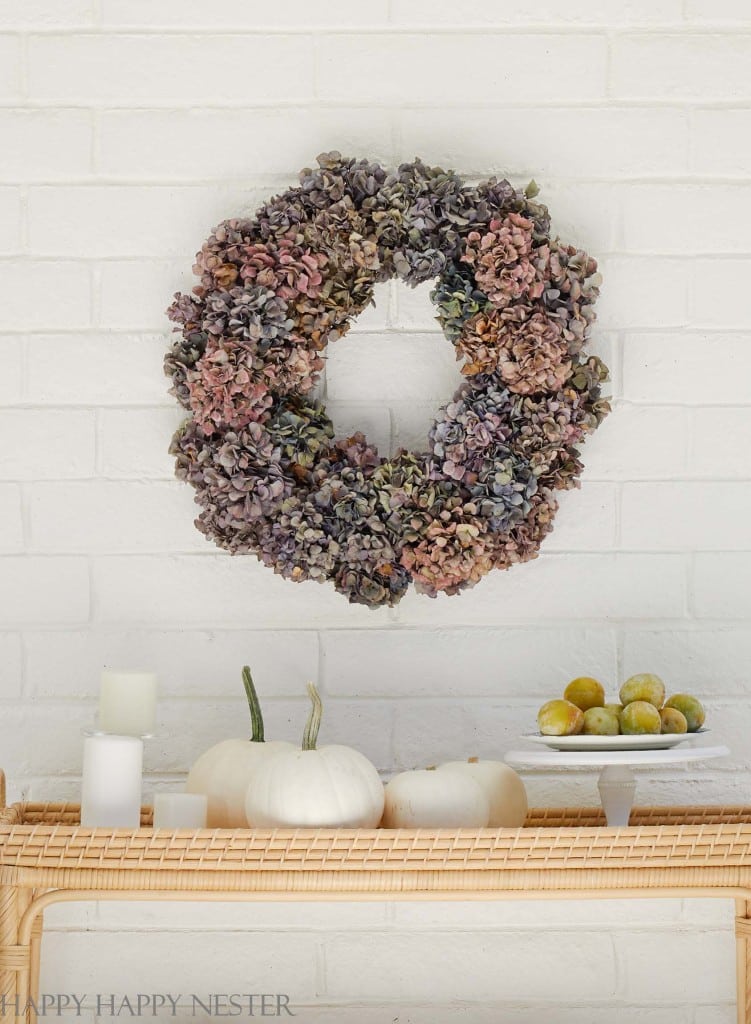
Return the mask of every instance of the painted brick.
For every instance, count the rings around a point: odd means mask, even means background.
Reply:
[[[435,399],[430,402],[411,401],[389,402],[393,425],[393,450],[402,447],[411,450],[424,451],[428,443],[428,435],[440,406],[450,399],[451,391],[447,390],[442,399]]]
[[[104,623],[197,626],[202,628],[221,627],[283,628],[291,622],[305,623],[309,626],[365,626],[375,628],[391,620],[389,610],[370,611],[361,607],[350,607],[333,589],[309,581],[294,585],[274,574],[251,557],[234,557],[219,555],[102,557],[93,563],[94,585],[98,600],[97,617]]]
[[[212,932],[229,929],[243,931],[248,929],[247,905],[240,902],[210,902],[129,903],[123,902],[102,902],[97,905],[97,917],[94,926],[108,931],[121,930],[191,931]],[[303,931],[348,930],[354,933],[355,942],[358,931],[369,928],[384,927],[387,921],[388,903],[376,901],[328,902],[320,901],[315,915],[307,915],[304,920],[300,920],[300,906],[292,902],[276,901],[265,902],[253,900],[253,928],[259,931]]]
[[[651,3],[647,0],[628,0],[616,9],[606,5],[595,7],[583,0],[577,0],[562,6],[551,0],[546,0],[531,7],[498,5],[491,0],[479,0],[470,6],[458,5],[450,0],[392,0],[392,20],[399,24],[418,25],[428,28],[450,26],[463,27],[472,26],[527,25],[614,24],[681,22],[682,18],[682,7],[679,0],[665,0],[659,3]]]
[[[407,1013],[409,1024],[454,1024],[463,1018],[475,1024],[496,1024],[499,1019],[505,1024],[537,1024],[551,1013],[548,1004],[527,1002],[523,1005],[513,1005],[505,1001],[480,1004],[475,1002],[454,1000],[446,1005],[435,1003],[416,1005],[401,1000],[390,1005],[363,1006],[349,1002],[346,1006],[318,1004],[312,1007],[298,1007],[305,1024],[349,1024],[355,1011],[359,1024],[383,1024],[389,1013]],[[567,1007],[556,1005],[555,1014],[556,1024],[601,1024],[605,1012],[609,1024],[633,1024],[636,1019],[642,1024],[694,1024],[692,1006],[674,1007],[669,1010],[639,1007],[633,1004],[615,1007],[611,1002]],[[725,1016],[696,1017],[697,1024],[734,1024],[732,1017],[735,1009],[728,1007]],[[707,1007],[700,1007],[698,1012],[706,1011]]]
[[[0,459],[0,479],[23,480],[44,479],[72,479],[92,476],[94,471],[94,413],[88,410],[57,410],[11,409],[0,412],[0,437],[13,439],[13,444],[4,446]]]
[[[622,669],[624,677],[643,671],[653,671],[662,676],[670,690],[686,690],[703,695],[733,696],[745,698],[751,691],[751,681],[747,668],[751,660],[751,632],[748,628],[685,630],[655,630],[647,628],[633,628],[624,631],[622,643]]]
[[[404,159],[418,152],[427,162],[452,166],[468,175],[511,175],[522,185],[533,176],[543,188],[543,202],[548,181],[555,178],[579,179],[585,166],[587,177],[620,179],[641,175],[686,173],[688,157],[688,116],[683,110],[654,108],[646,109],[616,107],[579,109],[563,107],[474,108],[470,105],[457,109],[437,107],[428,110],[404,108],[399,120],[401,136],[405,140]],[[513,140],[513,144],[499,146],[499,139]],[[436,129],[435,118],[440,119],[440,130]]]
[[[188,414],[175,403],[174,407],[152,408],[102,409],[98,416],[98,431],[99,475],[109,478],[172,480],[174,476],[175,462],[168,450],[172,436]]]
[[[349,939],[335,937],[327,941],[327,991],[334,999],[371,1001],[382,998],[384,978],[389,977],[388,993],[392,1000],[453,1000],[465,993],[478,1002],[496,999],[525,999],[532,990],[538,999],[575,1000],[584,984],[590,999],[610,997],[615,991],[615,967],[611,943],[595,933],[567,934],[564,945],[559,934],[552,932],[532,938],[523,934],[495,935],[492,944],[483,936],[464,934],[462,942],[464,954],[456,958],[455,935],[434,931],[426,942],[404,933],[362,936],[355,945]],[[551,965],[551,971],[539,971],[540,961]],[[504,969],[498,969],[499,957]]]
[[[691,276],[691,266],[686,260],[651,257],[628,258],[622,257],[611,257],[602,261],[601,266],[604,281],[598,307],[598,320],[601,326],[610,329],[667,327],[685,325],[688,321],[688,295]]]
[[[394,766],[401,771],[449,760],[464,760],[468,756],[501,760],[508,751],[518,746],[519,737],[535,730],[536,714],[541,702],[531,704],[481,702],[463,699],[460,705],[449,700],[435,707],[430,717],[426,718],[424,704],[404,699],[397,702],[392,744]],[[559,686],[553,693],[563,692]]]
[[[31,248],[39,254],[99,257],[128,257],[175,258],[190,266],[195,252],[213,225],[227,217],[253,211],[264,197],[260,191],[242,191],[215,187],[183,188],[153,186],[110,186],[38,187],[29,190],[29,231]],[[107,223],[108,231],[102,232],[102,223]]]
[[[305,678],[317,674],[318,636],[314,631],[255,631],[251,630],[179,631],[131,630],[113,627],[94,631],[33,631],[24,633],[24,644],[29,694],[35,697],[93,698],[98,694],[100,673],[103,668],[115,669],[148,665],[158,674],[160,697],[237,698],[243,694],[240,672],[243,664],[250,664],[261,697],[299,696],[303,692]]]
[[[192,524],[199,511],[193,500],[194,491],[177,482],[94,482],[37,483],[30,488],[30,550],[37,552],[64,553],[83,552],[143,553],[148,552],[212,552],[205,538]]]
[[[617,402],[611,413],[592,436],[587,438],[581,449],[585,468],[582,485],[585,490],[589,481],[601,479],[616,480],[647,479],[659,480],[682,473],[687,465],[687,435],[688,413],[680,408],[629,405]]]
[[[12,702],[2,708],[4,736],[3,743],[3,761],[8,787],[8,796],[11,801],[22,797],[30,769],[29,762],[28,721],[29,717],[28,709],[19,703]]]
[[[713,24],[728,23],[748,23],[748,8],[744,0],[686,0],[685,13],[687,20],[697,23],[707,22]]]
[[[721,109],[697,109],[693,114],[691,137],[690,168],[694,172],[723,177],[748,177],[748,171],[751,161],[751,109]]]
[[[90,321],[90,287],[88,266],[80,263],[24,260],[13,263],[4,261],[0,268],[3,276],[4,292],[4,317],[6,328],[31,329],[51,328],[56,330],[87,326]]]
[[[409,287],[401,283],[397,284],[394,293],[394,302],[393,325],[398,328],[405,328],[424,332],[439,333],[440,329],[436,319],[436,309],[429,296],[434,284],[430,282],[413,287]]]
[[[334,425],[335,437],[347,437],[359,431],[365,434],[369,442],[377,447],[381,454],[389,453],[391,449],[391,422],[388,407],[377,403],[362,403],[338,401],[326,402],[326,410]]]
[[[628,334],[624,344],[624,393],[630,400],[637,401],[689,404],[742,404],[748,401],[748,378],[751,373],[751,351],[745,336],[707,332],[693,333]]]
[[[90,169],[92,140],[91,117],[88,111],[68,109],[29,109],[0,109],[0,129],[4,142],[0,156],[0,178],[21,181],[58,180],[71,175],[86,174]]]
[[[387,0],[376,0],[361,8],[353,5],[347,0],[332,0],[318,10],[313,10],[307,0],[283,0],[269,7],[251,8],[241,0],[228,0],[218,11],[208,10],[201,0],[165,0],[156,7],[147,0],[105,0],[101,5],[102,24],[108,27],[126,28],[135,27],[191,29],[198,28],[211,30],[236,28],[256,31],[263,28],[289,28],[295,30],[306,27],[318,29],[329,27],[338,28],[343,24],[349,27],[379,24],[386,20]]]
[[[299,107],[287,109],[282,119],[276,110],[257,108],[210,110],[111,110],[103,112],[100,140],[100,171],[115,178],[163,178],[169,181],[207,179],[225,182],[232,178],[246,183],[250,175],[283,175],[293,184],[301,167],[310,166],[318,153],[331,149],[381,160],[388,164],[393,163],[392,118],[388,112],[361,108],[324,109]],[[203,139],[200,148],[195,145],[196,137]],[[199,214],[206,209],[199,205],[195,212]]]
[[[0,553],[5,554],[22,552],[24,547],[21,488],[15,484],[0,484]]]
[[[559,629],[467,629],[374,631],[351,630],[322,633],[326,693],[349,696],[362,693],[372,697],[468,697],[481,695],[513,697],[519,694],[542,698],[562,688],[570,679],[582,673],[582,662],[586,659],[587,673],[604,680],[615,676],[615,637],[609,629],[584,629],[573,626]],[[531,644],[538,654],[532,667],[530,659]]]
[[[723,998],[734,983],[734,939],[730,931],[709,938],[672,931],[670,935],[671,957],[677,957],[682,965],[681,976],[664,976],[672,973],[660,971],[660,996],[663,1001],[680,1001],[693,999],[704,1001]],[[644,933],[639,935],[618,935],[614,937],[615,948],[623,966],[625,995],[632,998],[656,980],[655,964],[661,962],[666,936]]]
[[[353,745],[367,756],[382,774],[393,769],[392,745],[395,722],[398,712],[392,701],[362,700],[362,696],[369,696],[365,693],[351,701],[328,699],[321,731],[321,743]],[[308,712],[307,703],[297,709],[292,726],[286,730],[286,736],[295,741],[300,733],[300,728]]]
[[[319,42],[317,80],[319,99],[335,100],[346,94],[352,102],[401,103],[407,95],[412,103],[472,104],[479,96],[492,97],[495,102],[550,99],[549,75],[555,67],[557,100],[591,100],[604,96],[606,50],[604,38],[597,36],[495,35],[473,36],[471,46],[466,46],[468,37],[457,34],[432,36],[422,33],[418,35],[370,35],[359,38],[343,35],[324,36]],[[451,75],[434,73],[440,67],[451,67]],[[388,61],[389,75],[383,76],[384,61]],[[531,65],[538,70],[534,76],[528,75]]]
[[[38,335],[27,338],[28,362],[28,397],[33,403],[63,405],[151,405],[167,401],[165,397],[169,382],[162,372],[162,361],[168,346],[163,335],[126,335],[102,332],[96,334]],[[86,373],[81,372],[81,365],[86,365]]]
[[[329,397],[338,401],[413,400],[424,400],[430,397],[447,401],[462,380],[452,347],[442,334],[433,334],[412,334],[402,337],[395,335],[360,335],[337,342],[329,351],[327,362],[327,392]]]
[[[0,621],[7,625],[35,623],[42,621],[52,624],[79,624],[87,620],[89,612],[89,576],[86,558],[50,558],[11,556],[0,560],[3,582],[3,586],[0,590]]]
[[[6,30],[10,28],[27,28],[44,29],[55,26],[74,27],[84,27],[93,23],[93,6],[91,0],[70,0],[62,5],[54,0],[24,0],[24,4],[19,4],[12,0],[1,0],[0,5],[0,22]]]
[[[209,102],[226,103],[228,96],[252,96],[255,102],[309,98],[313,82],[312,40],[304,36],[282,36],[158,35],[92,35],[64,36],[50,35],[31,37],[29,48],[29,93],[32,99],[62,102],[73,100],[89,101],[93,94],[100,103],[129,106],[142,102],[155,106],[186,105]],[[222,68],[221,75],[196,75],[197,66]]]
[[[179,291],[190,293],[195,281],[191,272],[191,260],[175,263],[135,261],[106,261],[100,267],[99,320],[102,327],[144,331],[162,331],[165,335],[165,349],[171,328],[166,316],[166,310],[172,301],[173,295]],[[208,235],[208,230],[198,235],[196,250],[203,234]]]
[[[310,999],[316,994],[315,973],[317,937],[283,933],[242,931],[223,935],[212,934],[210,939],[202,939],[201,933],[146,933],[136,943],[128,933],[52,933],[47,940],[43,979],[44,991],[56,992],[123,993],[123,979],[138,978],[138,992],[205,993],[201,988],[196,989],[196,956],[203,946],[206,955],[204,962],[212,977],[211,992],[238,992],[238,979],[248,977],[248,965],[252,963],[253,992],[289,992],[291,1006],[305,997]],[[105,1002],[102,1015],[110,1015]]]
[[[621,542],[623,547],[638,550],[751,550],[751,487],[743,483],[715,483],[700,482],[652,483],[626,483],[623,488],[621,512]]]
[[[2,668],[0,675],[0,699],[17,701],[21,696],[23,683],[23,661],[21,639],[20,634],[5,632],[0,634],[0,664]]]
[[[396,281],[377,282],[373,287],[371,303],[353,320],[347,337],[361,333],[381,332],[393,326],[394,291],[399,287]]]
[[[14,99],[20,96],[22,89],[22,55],[20,38],[12,35],[0,36],[0,97],[5,100]]]
[[[611,251],[616,247],[620,200],[616,199],[617,193],[613,186],[594,183],[585,185],[560,183],[545,183],[540,198],[549,206],[552,213],[552,230],[568,244],[583,248],[594,256]]]
[[[744,212],[751,202],[751,188],[743,185],[682,186],[672,185],[637,186],[624,190],[621,205],[623,229],[623,243],[627,251],[650,253],[717,253],[748,252],[749,244],[744,227]]]
[[[162,701],[158,709],[157,728],[162,738],[158,743],[152,744],[148,754],[150,771],[182,780],[186,771],[198,755],[224,738],[233,737],[243,738],[249,735],[247,703],[243,700],[221,701],[212,696],[195,701]],[[308,708],[304,699],[277,701],[264,700],[264,721],[268,736],[291,741],[301,737]],[[190,729],[185,728],[185,721],[190,721]]]
[[[610,550],[615,546],[618,501],[615,487],[609,484],[588,482],[579,489],[561,493],[558,497],[560,507],[556,517],[556,529],[546,545],[547,551],[565,552]]]
[[[4,336],[0,335],[0,359],[4,371],[0,375],[0,402],[3,406],[20,402],[22,397],[23,377],[23,343],[20,337]]]
[[[17,188],[0,187],[0,252],[5,253],[18,252],[21,246],[21,209],[20,192]]]
[[[80,779],[83,755],[82,731],[96,727],[97,705],[95,701],[87,700],[65,701],[56,700],[49,702],[35,702],[30,704],[28,710],[28,721],[35,740],[30,746],[28,771],[33,775],[48,775],[72,773],[76,779]],[[61,722],[64,718],[66,728],[61,728]]]
[[[751,260],[729,259],[725,260],[698,260],[693,263],[690,303],[691,322],[704,327],[746,329],[748,324],[748,312],[744,293],[751,270]],[[717,300],[722,294],[722,302]]]
[[[249,733],[249,718],[245,697],[231,701],[217,700],[213,693],[193,701],[162,701],[159,706],[158,730],[162,737],[149,751],[149,770],[158,773],[174,773],[180,779],[198,754],[226,737],[246,737]],[[357,736],[357,748],[381,770],[386,771],[392,767],[391,746],[395,713],[392,705],[386,702],[358,699],[351,701],[328,699],[320,735],[322,744],[352,744]],[[298,699],[274,699],[265,694],[263,698],[264,726],[266,737],[300,743],[310,707],[303,680],[316,675],[314,666],[298,677]],[[190,722],[190,728],[185,728],[186,721]]]
[[[718,1005],[710,1006],[706,1005],[697,1007],[693,1024],[734,1024],[734,1020],[737,1019],[737,1011],[734,1003],[727,1002],[723,1005]]]
[[[494,931],[520,927],[558,930],[564,928],[585,930],[599,927],[604,919],[608,921],[609,928],[617,929],[639,927],[663,926],[683,919],[681,901],[669,899],[627,900],[515,900],[453,901],[442,904],[429,901],[395,901],[393,911],[394,925],[398,928],[406,926],[429,930],[449,927],[457,931],[483,929]],[[721,900],[704,900],[703,903],[722,904]],[[728,907],[723,905],[723,913],[727,913]]]
[[[748,65],[751,58],[751,41],[743,35],[693,35],[667,36],[638,34],[633,36],[615,36],[611,49],[611,86],[615,97],[668,99],[676,98],[725,99],[741,99],[751,97],[751,81],[748,75]]]
[[[751,570],[751,553],[746,552],[734,553],[727,552],[719,553],[714,552],[696,554],[693,581],[693,597],[695,614],[701,618],[719,618],[732,619],[747,618],[751,613],[751,590],[748,586],[749,574]]]
[[[694,410],[692,417],[692,436],[689,455],[689,466],[691,474],[709,478],[716,477],[740,478],[747,480],[751,477],[751,468],[748,457],[748,439],[751,434],[751,406],[735,408],[710,408]]]
[[[443,594],[434,600],[410,592],[398,605],[398,620],[403,624],[460,625],[502,625],[518,622],[538,622],[542,620],[623,619],[676,618],[684,615],[685,577],[683,557],[678,554],[547,554],[544,545],[540,557],[522,567],[490,574],[456,600]]]

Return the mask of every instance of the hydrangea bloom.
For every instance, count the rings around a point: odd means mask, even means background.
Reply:
[[[410,587],[430,596],[459,593],[491,571],[534,558],[554,521],[557,491],[576,486],[582,469],[577,446],[609,411],[600,389],[608,374],[602,362],[582,351],[592,325],[600,280],[593,258],[551,237],[548,210],[535,200],[536,186],[521,191],[505,180],[470,186],[454,173],[415,160],[390,171],[376,163],[329,153],[301,172],[298,185],[267,201],[253,218],[233,218],[216,227],[196,258],[193,295],[178,294],[167,312],[179,335],[164,358],[172,392],[191,415],[172,440],[177,476],[195,487],[200,531],[233,554],[253,554],[287,580],[329,582],[350,601],[373,608],[398,603]],[[356,316],[372,301],[374,284],[396,276],[412,286],[431,279],[438,321],[463,364],[464,383],[436,416],[425,450],[382,458],[362,434],[337,440],[323,404],[311,397],[320,377],[325,346],[345,335]]]

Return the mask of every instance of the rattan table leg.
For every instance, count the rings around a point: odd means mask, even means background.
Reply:
[[[29,986],[32,1004],[29,1016],[29,1024],[36,1024],[37,1016],[35,1008],[38,1004],[39,996],[41,943],[43,931],[43,914],[40,912],[34,921],[31,937],[30,948],[30,975]]]
[[[17,991],[17,972],[13,965],[13,952],[17,949],[18,931],[20,916],[18,902],[18,889],[13,886],[1,886],[0,891],[0,996],[2,1003],[0,1010],[4,1016],[13,1013]]]
[[[751,1024],[751,964],[748,960],[751,956],[751,902],[743,899],[736,899],[736,943],[737,965],[737,1018],[738,1024]]]
[[[18,946],[17,990],[18,1004],[16,1015],[16,1024],[28,1024],[31,1012],[31,942],[22,942],[20,931],[20,920],[33,900],[33,891],[28,888],[19,888],[18,894],[19,929]]]
[[[30,977],[30,945],[20,943],[19,930],[21,917],[31,902],[32,894],[28,889],[11,885],[0,886],[0,999],[2,1003],[0,1009],[5,1017],[13,1016],[18,1024],[27,1024],[28,1010],[30,999],[29,981]]]

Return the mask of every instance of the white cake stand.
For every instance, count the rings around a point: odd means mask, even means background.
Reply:
[[[730,750],[725,746],[696,746],[661,750],[575,751],[531,750],[514,750],[505,754],[505,761],[514,768],[544,769],[569,768],[600,769],[598,787],[608,826],[619,827],[628,825],[630,812],[633,805],[636,782],[633,768],[637,767],[657,769],[676,764],[684,764],[728,756]]]

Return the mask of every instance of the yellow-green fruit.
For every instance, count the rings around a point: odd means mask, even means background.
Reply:
[[[563,699],[548,701],[539,711],[537,719],[540,732],[544,735],[562,736],[569,735],[575,735],[581,732],[584,724],[584,716],[581,710],[572,703]]]
[[[617,713],[604,707],[593,707],[588,709],[584,713],[584,721],[583,730],[584,734],[597,735],[618,735],[620,730],[619,718]]]
[[[649,702],[642,700],[637,700],[626,705],[621,713],[620,720],[621,732],[626,735],[655,734],[660,734],[662,724],[659,712],[655,706]]]
[[[636,701],[646,701],[658,709],[663,705],[665,698],[665,686],[661,679],[656,675],[648,673],[643,673],[632,676],[624,682],[619,691],[620,702],[625,706]]]
[[[686,717],[688,732],[696,732],[701,728],[705,720],[705,709],[698,699],[688,694],[676,694],[665,703],[665,707],[669,708],[673,708],[681,712]]]
[[[671,707],[664,707],[659,712],[662,724],[661,732],[664,734],[682,734],[687,732],[687,720],[683,713],[675,708]]]
[[[620,703],[606,703],[603,708],[612,712],[619,716],[623,709],[623,705]]]
[[[580,710],[584,712],[593,707],[603,707],[605,694],[603,686],[595,679],[590,677],[578,677],[570,682],[564,692],[564,699],[576,705]]]

